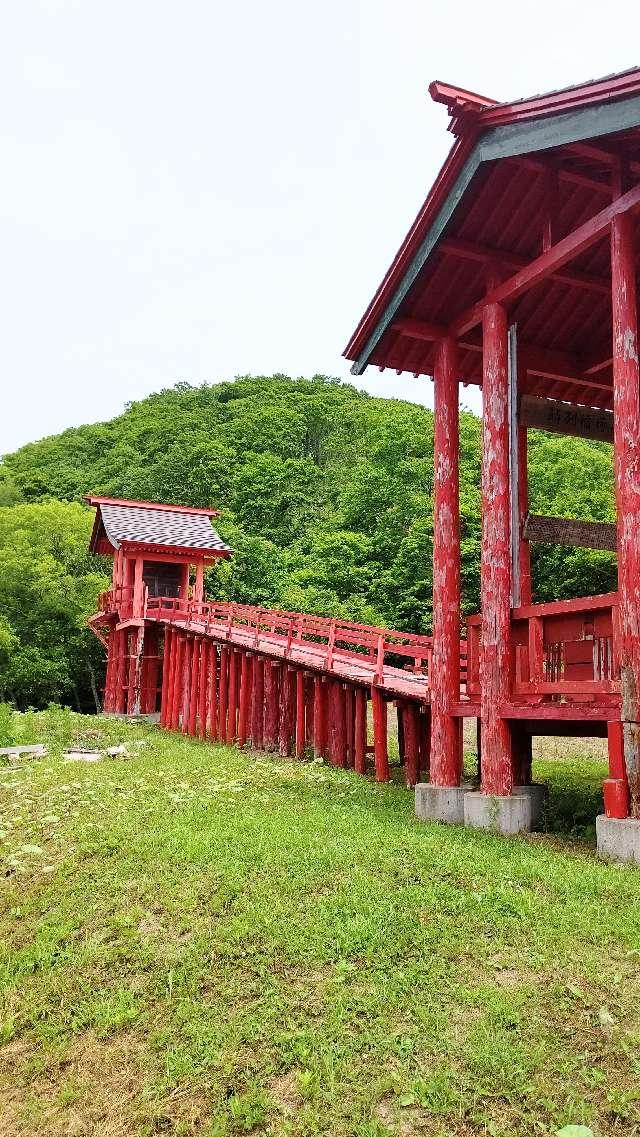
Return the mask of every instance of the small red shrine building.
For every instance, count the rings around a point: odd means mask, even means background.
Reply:
[[[218,559],[231,557],[232,552],[212,526],[211,519],[220,515],[216,510],[125,500],[87,495],[84,500],[97,509],[90,544],[90,551],[113,557],[112,588],[100,597],[99,610],[89,623],[108,648],[104,701],[104,712],[120,714],[154,714],[159,712],[162,677],[163,628],[148,616],[149,601],[159,598],[176,599],[199,610],[204,599],[204,569]]]
[[[430,95],[448,109],[453,148],[345,351],[355,376],[371,365],[434,380],[435,447],[431,778],[417,793],[421,815],[513,830],[531,827],[530,742],[532,734],[609,734],[610,778],[605,785],[606,817],[598,818],[598,843],[604,853],[640,858],[640,395],[637,324],[638,217],[640,210],[640,69],[507,104],[440,82],[430,84]],[[531,427],[614,442],[617,526],[529,515],[527,488],[527,431]],[[483,388],[481,613],[467,620],[468,679],[465,691],[460,686],[459,383]],[[618,590],[614,594],[535,605],[529,550],[534,540],[617,549]],[[481,722],[481,791],[467,794],[460,785],[460,723],[468,715]]]

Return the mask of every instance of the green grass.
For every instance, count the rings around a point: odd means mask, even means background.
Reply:
[[[603,764],[593,759],[537,763],[536,774],[552,784],[548,833],[510,841],[462,829],[417,824],[410,794],[398,785],[385,786],[316,764],[279,762],[119,723],[52,713],[18,719],[17,737],[50,739],[49,757],[0,774],[6,876],[0,909],[0,1135],[63,1137],[198,1134],[214,1137],[242,1133],[349,1137],[552,1134],[566,1124],[586,1124],[600,1137],[640,1133],[640,871],[596,862],[590,834]],[[131,758],[88,765],[62,762],[60,747],[79,732],[83,741],[128,739]]]

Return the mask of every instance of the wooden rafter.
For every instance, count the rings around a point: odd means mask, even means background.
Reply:
[[[487,296],[459,315],[452,323],[449,333],[456,337],[461,336],[481,322],[485,307],[490,303],[506,304],[516,299],[535,285],[548,278],[593,245],[604,236],[614,218],[622,214],[640,208],[640,186],[636,186],[601,211],[501,284],[489,292]]]

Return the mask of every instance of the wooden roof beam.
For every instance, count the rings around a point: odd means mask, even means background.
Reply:
[[[600,193],[604,196],[609,197],[613,194],[610,180],[602,181],[566,167],[558,166],[557,171],[559,181],[591,190]],[[536,173],[546,172],[551,167],[551,163],[543,159],[526,156],[509,159],[511,163],[516,163],[522,167]]]
[[[443,239],[438,246],[439,251],[465,259],[485,263],[502,264],[514,269],[524,268],[528,262],[525,258],[513,252],[492,248],[468,241],[455,239]],[[569,270],[562,269],[557,272],[551,274],[551,279],[578,287],[610,296],[611,290],[610,281],[596,276]]]
[[[508,279],[488,292],[487,296],[459,315],[451,325],[450,334],[458,338],[481,322],[484,308],[489,303],[508,304],[537,284],[548,278],[597,242],[605,235],[614,217],[627,212],[640,208],[640,186],[636,186],[621,196]]]

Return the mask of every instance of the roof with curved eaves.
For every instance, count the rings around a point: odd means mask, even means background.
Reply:
[[[118,549],[123,545],[136,545],[185,552],[192,549],[208,556],[229,556],[232,550],[221,538],[211,523],[211,518],[217,515],[217,511],[154,503],[128,501],[87,496],[86,500],[97,508],[96,517],[90,545],[92,552],[107,552]]]

